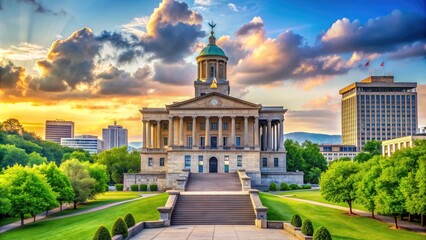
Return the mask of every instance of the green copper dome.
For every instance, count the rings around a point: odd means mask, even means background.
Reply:
[[[211,55],[227,57],[226,56],[224,52],[221,48],[214,44],[209,44],[200,52],[199,56]]]

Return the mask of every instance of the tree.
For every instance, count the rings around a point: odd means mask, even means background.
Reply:
[[[89,174],[91,178],[95,179],[96,183],[93,190],[93,195],[100,194],[98,193],[103,193],[107,190],[109,178],[106,166],[97,163],[91,164],[87,162],[86,161],[85,166],[85,167]]]
[[[54,161],[58,166],[60,165],[62,161],[62,157],[64,153],[64,148],[61,147],[61,146],[54,142],[46,141],[41,141],[38,143],[42,148],[42,156],[46,157],[48,160],[49,161]]]
[[[1,130],[8,133],[21,135],[24,131],[24,129],[23,127],[17,119],[11,118],[10,118],[0,124],[0,130]]]
[[[376,205],[375,202],[375,198],[377,195],[376,186],[376,182],[379,177],[381,173],[381,168],[379,163],[384,158],[381,156],[374,156],[371,160],[360,164],[360,170],[358,174],[358,178],[359,180],[357,186],[357,201],[369,210],[372,214],[372,218],[375,218],[374,213]]]
[[[285,144],[285,148],[287,152],[286,157],[287,171],[292,172],[298,171],[302,171],[305,167],[305,162],[302,156],[302,152],[301,147],[298,142],[291,139],[286,139]]]
[[[314,184],[318,184],[321,173],[322,172],[320,168],[316,167],[314,167],[309,170],[310,171],[306,174],[306,178],[307,182]]]
[[[340,161],[332,164],[327,171],[322,173],[320,179],[320,191],[325,200],[333,202],[347,202],[349,206],[350,214],[352,214],[352,203],[357,197],[356,193],[357,175],[359,168],[358,163],[344,161]]]
[[[0,175],[0,214],[4,214],[9,212],[11,208],[10,200],[8,198],[8,191],[7,184],[8,186],[7,180],[3,178]]]
[[[93,158],[88,151],[86,151],[82,149],[78,149],[70,153],[65,153],[63,156],[62,161],[65,161],[71,159],[76,159],[83,162],[89,162],[93,163],[94,159]]]
[[[40,165],[44,163],[47,163],[47,158],[43,157],[38,153],[36,152],[32,152],[32,153],[28,155],[28,166],[32,167],[32,166],[36,165]]]
[[[354,157],[354,161],[361,163],[369,160],[373,157],[379,155],[381,155],[382,145],[381,141],[373,140],[369,140],[364,146],[363,151],[358,154]]]
[[[73,201],[75,210],[77,207],[77,203],[85,201],[93,197],[94,190],[96,183],[95,179],[91,178],[83,163],[75,159],[71,159],[64,162],[60,167],[66,174],[70,179],[72,187],[74,191],[74,197]]]
[[[52,189],[43,176],[33,169],[19,165],[16,165],[5,170],[3,175],[0,176],[3,180],[1,181],[7,180],[8,185],[6,186],[9,190],[8,193],[8,197],[11,207],[10,214],[16,216],[20,216],[21,220],[21,226],[24,226],[24,218],[25,214],[30,214],[34,216],[38,213],[43,211],[47,208],[55,205],[56,199],[55,201],[56,196]]]
[[[124,173],[127,173],[130,169],[134,172],[140,172],[140,153],[135,151],[129,154],[126,146],[122,146],[124,147],[109,149],[111,150],[104,151],[97,156],[96,162],[105,165],[110,176],[110,181],[118,183],[123,183],[123,177]]]
[[[56,199],[60,205],[60,211],[62,211],[62,206],[64,202],[73,202],[74,198],[74,192],[69,177],[62,170],[57,167],[55,163],[52,162],[48,164],[43,164],[37,167],[38,171],[45,176],[52,189],[57,195]]]
[[[7,144],[9,145],[0,145],[0,167],[3,168],[7,168],[8,166],[12,166],[16,164],[19,164],[25,166],[28,164],[28,156],[23,149],[17,148],[16,146]]]
[[[13,135],[11,134],[7,136],[7,143],[13,145],[14,145],[19,148],[24,149],[27,154],[29,154],[33,152],[41,153],[42,149],[42,147],[41,147],[35,143],[24,139],[19,135]]]

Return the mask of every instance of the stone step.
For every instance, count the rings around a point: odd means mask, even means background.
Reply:
[[[241,184],[237,173],[191,173],[185,190],[188,191],[241,191]]]

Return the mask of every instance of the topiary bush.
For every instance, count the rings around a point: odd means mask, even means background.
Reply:
[[[275,185],[277,184],[273,182],[271,183],[270,183],[269,187],[269,191],[277,191],[278,189],[277,185]]]
[[[100,226],[97,230],[93,238],[91,239],[94,240],[111,240],[111,236],[109,231],[108,230],[105,226]]]
[[[138,191],[139,189],[137,184],[133,184],[130,186],[131,190],[132,191]]]
[[[311,189],[312,188],[311,185],[307,184],[305,184],[301,186],[301,189]]]
[[[135,220],[132,214],[128,213],[124,218],[124,220],[128,228],[133,227],[135,224]]]
[[[116,190],[119,191],[123,191],[123,184],[115,184]]]
[[[289,187],[287,183],[283,182],[284,183],[281,183],[280,187],[280,191],[285,191],[289,190]]]
[[[289,187],[290,190],[298,190],[299,188],[300,187],[296,184],[290,184]]]
[[[140,187],[140,191],[147,191],[148,187],[146,184],[141,184]]]
[[[293,225],[295,227],[301,227],[302,223],[301,217],[297,214],[293,215],[293,216],[291,220],[291,225]]]
[[[156,184],[153,184],[149,186],[151,192],[152,191],[157,191],[158,187]]]
[[[308,236],[312,236],[314,232],[314,229],[312,223],[309,219],[307,219],[303,221],[301,229],[302,233]]]
[[[118,235],[123,235],[123,239],[125,239],[128,235],[128,229],[126,224],[123,219],[119,217],[116,221],[113,226],[112,233],[113,236]]]
[[[331,234],[329,232],[326,228],[321,226],[320,228],[316,230],[314,235],[313,240],[332,240]]]

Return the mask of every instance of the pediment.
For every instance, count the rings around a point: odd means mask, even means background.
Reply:
[[[180,102],[174,103],[170,105],[166,105],[167,109],[261,109],[261,104],[256,104],[232,97],[218,93],[213,92],[208,94],[190,99]]]

